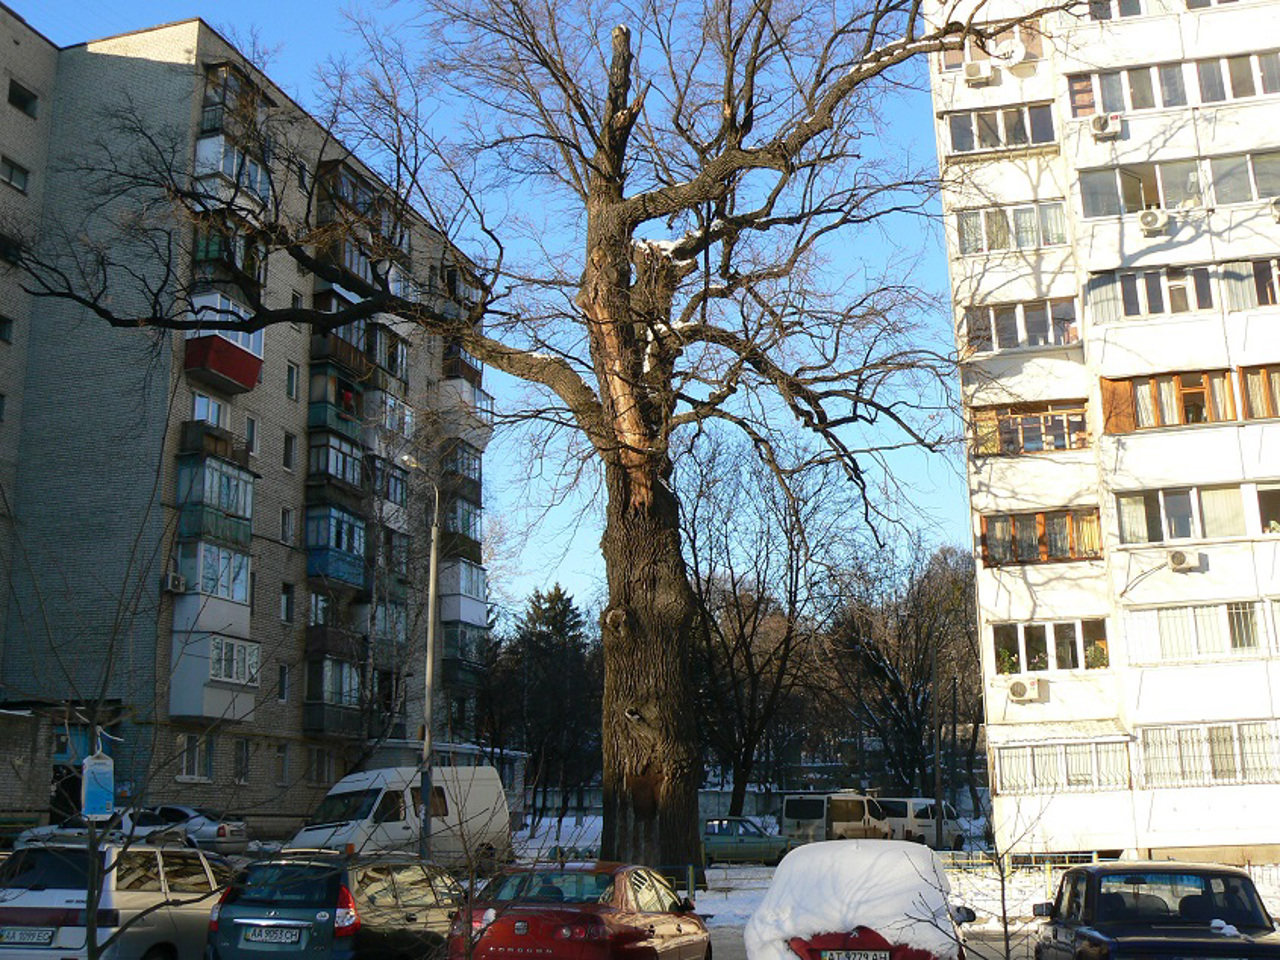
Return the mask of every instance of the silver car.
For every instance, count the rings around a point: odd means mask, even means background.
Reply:
[[[92,853],[85,843],[49,843],[29,846],[16,851],[0,867],[0,960],[78,960],[87,956],[86,906],[92,857],[98,858],[101,893],[96,914],[102,960],[201,960],[210,916],[225,870],[210,863],[202,852],[181,846],[130,845],[126,849],[111,843]]]
[[[151,809],[165,823],[184,832],[191,845],[226,855],[244,854],[247,850],[249,838],[245,823],[237,818],[227,816],[216,811],[179,804],[163,804]]]

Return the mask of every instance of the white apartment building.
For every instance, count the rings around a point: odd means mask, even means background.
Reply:
[[[1280,536],[1280,1],[1096,0],[1070,11],[1053,11],[994,38],[933,57],[930,68],[968,439],[968,469],[995,832],[1002,848],[1017,851],[1132,851],[1140,855],[1265,860],[1280,847]],[[1025,15],[1037,4],[1002,0],[979,7],[976,24]],[[939,22],[966,20],[974,4],[934,9]]]

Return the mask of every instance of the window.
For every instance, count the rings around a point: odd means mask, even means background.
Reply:
[[[339,706],[358,707],[360,703],[360,674],[358,665],[328,657],[321,660],[311,661],[308,665],[308,702],[322,702]]]
[[[985,516],[981,518],[981,550],[985,566],[991,567],[1009,564],[1041,563],[1094,558],[1102,556],[1097,508],[1093,509]]]
[[[179,543],[177,550],[179,570],[191,588],[208,595],[247,604],[250,560],[248,555],[223,546],[203,541]]]
[[[281,622],[290,623],[294,622],[295,604],[295,586],[291,583],[281,583],[279,614]]]
[[[949,118],[952,152],[960,153],[1054,143],[1055,135],[1051,107],[1047,104],[1041,104],[953,114]]]
[[[329,625],[334,622],[335,610],[332,598],[327,594],[319,592],[310,592],[309,624],[313,626]]]
[[[210,640],[210,679],[253,686],[257,686],[259,681],[260,646],[258,643],[217,636],[212,636]]]
[[[248,452],[252,455],[257,455],[259,451],[258,446],[258,422],[256,417],[250,416],[246,416],[245,423],[245,439]]]
[[[275,783],[279,786],[285,786],[289,785],[289,744],[280,744],[276,746],[275,765]]]
[[[290,683],[289,668],[287,664],[278,664],[278,670],[277,693],[277,701],[284,703],[289,701]]]
[[[300,372],[298,364],[291,362],[286,362],[286,394],[289,399],[296,400],[299,398],[299,384]]]
[[[293,471],[295,467],[297,439],[295,435],[285,431],[283,443],[282,465],[285,470]]]
[[[237,738],[233,743],[233,779],[238,784],[247,784],[250,776],[251,762],[251,756],[250,741],[245,738]]]
[[[254,485],[253,474],[229,462],[213,457],[184,457],[179,460],[177,493],[180,505],[197,504],[214,509],[229,516],[248,520],[252,518]]]
[[[1219,205],[1265,200],[1280,196],[1280,151],[1270,151],[1251,154],[1210,158],[1209,162],[1215,200]]]
[[[29,170],[6,156],[0,156],[0,180],[8,184],[21,192],[26,192],[28,183]]]
[[[1161,489],[1117,495],[1121,543],[1155,543],[1177,540],[1242,536],[1245,532],[1243,504],[1239,486]]]
[[[973,452],[975,456],[999,454],[1012,455],[1087,448],[1089,441],[1086,418],[1086,403],[1083,399],[1059,402],[980,408],[973,409],[974,427]]]
[[[191,301],[193,318],[198,323],[205,321],[244,321],[249,319],[252,311],[221,292],[206,291],[194,296]],[[264,352],[264,330],[248,331],[215,328],[208,331],[197,327],[186,331],[187,339],[211,335],[216,335],[237,345],[261,359]]]
[[[13,329],[14,323],[12,319],[4,316],[0,316],[0,342],[11,343],[13,336]]]
[[[957,45],[943,51],[941,57],[941,69],[945,72],[960,70],[965,62],[984,61],[992,59],[988,47],[998,51],[1015,38],[1024,46],[1026,53],[1025,60],[1037,60],[1043,57],[1043,38],[1039,21],[1037,17],[1002,32],[984,47],[975,37],[968,37]]]
[[[4,394],[0,394],[0,423],[5,419],[5,404],[6,398]]]
[[[193,420],[205,422],[216,427],[223,427],[226,421],[227,409],[226,404],[222,401],[200,393],[194,395]]]
[[[1091,275],[1087,285],[1087,295],[1092,314],[1099,323],[1178,314],[1214,309],[1214,301],[1209,266],[1151,268],[1140,272],[1108,272]]]
[[[203,738],[195,734],[187,734],[182,737],[182,777],[205,780],[213,780],[213,737]]]
[[[465,499],[456,498],[447,505],[444,512],[443,526],[446,531],[452,533],[459,533],[477,542],[483,539],[483,509]]]
[[[485,568],[468,561],[462,560],[458,565],[460,580],[460,591],[462,595],[483,601],[487,599],[486,577]]]
[[[407,503],[408,470],[379,458],[374,458],[372,462],[374,489],[377,496],[394,505],[404,507]]]
[[[1111,434],[1125,433],[1143,429],[1226,422],[1236,420],[1231,376],[1226,370],[1164,374],[1126,379],[1103,379],[1101,383],[1105,432]]]
[[[203,141],[198,156],[197,176],[205,176],[212,173],[219,173],[236,186],[237,191],[246,190],[265,203],[271,196],[271,179],[269,166],[250,154],[239,144],[224,135],[216,140]]]
[[[333,478],[357,488],[363,487],[363,450],[353,442],[334,434],[316,434],[312,433],[309,443],[309,472],[312,476]]]
[[[1089,0],[1089,17],[1095,21],[1105,21],[1117,18],[1124,18],[1141,15],[1142,11],[1141,0]]]
[[[326,784],[332,780],[332,757],[328,750],[322,747],[308,747],[307,781],[314,784]]]
[[[296,513],[294,508],[281,508],[280,517],[280,538],[283,543],[290,545],[294,545],[296,534],[296,522],[295,524]]]
[[[1121,215],[1155,208],[1182,209],[1203,206],[1198,160],[1194,160],[1131,164],[1112,169],[1081,171],[1080,178],[1084,216],[1090,218]]]
[[[339,550],[363,558],[365,551],[365,525],[363,519],[338,507],[308,508],[307,517],[306,543],[308,548],[327,548]]]
[[[1184,662],[1197,660],[1256,655],[1264,645],[1262,621],[1256,600],[1221,604],[1166,607],[1142,610],[1127,610],[1125,616],[1125,627],[1132,663]]]
[[[1142,783],[1144,787],[1202,786],[1225,782],[1272,783],[1280,776],[1275,753],[1275,733],[1272,722],[1250,721],[1140,728],[1138,732],[1142,761]]]
[[[456,657],[473,662],[480,662],[488,631],[486,627],[455,621],[443,623],[444,653],[445,657]]]
[[[1243,413],[1246,419],[1259,419],[1280,417],[1280,363],[1263,366],[1244,368],[1240,372]]]
[[[193,258],[197,263],[196,279],[205,282],[218,281],[218,270],[211,270],[211,266],[220,264],[238,274],[237,280],[245,280],[259,287],[266,282],[267,254],[265,245],[259,240],[247,235],[248,227],[239,224],[222,223],[211,225],[202,225],[197,229],[193,247]]]
[[[38,95],[17,81],[11,78],[9,82],[8,97],[8,103],[34,119],[37,115]]]
[[[1066,228],[1061,201],[983,210],[962,211],[957,214],[958,240],[961,254],[970,254],[1057,245],[1066,243]]]
[[[1167,108],[1185,106],[1187,102],[1182,63],[1173,63],[1154,66],[1144,66],[1126,70],[1077,75],[1068,77],[1069,100],[1073,117],[1088,117],[1099,111],[1104,114],[1133,112],[1161,107]]]
[[[479,482],[482,478],[482,454],[473,447],[463,442],[457,442],[443,460],[443,472],[457,474]]]
[[[402,642],[408,639],[408,618],[406,605],[399,603],[380,602],[375,606],[372,627],[374,637],[383,640]]]
[[[1255,55],[1248,54],[1195,61],[1201,100],[1205,104],[1220,102],[1230,99],[1250,98],[1258,95],[1280,93],[1280,54],[1271,52]]]
[[[1130,782],[1129,758],[1126,744],[1121,741],[1076,741],[1072,742],[1000,747],[996,748],[997,793],[1006,795],[1069,792],[1088,792],[1129,788]]]
[[[407,575],[408,571],[408,559],[410,543],[410,537],[389,527],[382,527],[382,548],[381,563],[387,568],[398,574]]]
[[[968,307],[964,313],[965,335],[968,346],[975,351],[1072,344],[1078,340],[1075,305],[1073,298],[1023,303]]]
[[[1085,619],[1044,623],[1010,624],[993,624],[993,635],[996,671],[999,675],[1054,670],[1098,669],[1109,667],[1109,659],[1105,619]]]

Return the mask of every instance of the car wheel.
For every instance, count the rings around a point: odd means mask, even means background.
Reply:
[[[713,956],[712,948],[709,942],[704,956],[704,960],[712,960]]]
[[[147,950],[143,956],[142,960],[176,960],[176,952],[171,946],[165,945],[156,945]]]
[[[958,834],[954,839],[952,847],[953,851],[963,851],[965,847],[965,838],[963,834]]]

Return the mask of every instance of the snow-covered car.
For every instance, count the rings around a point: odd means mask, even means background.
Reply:
[[[963,941],[958,924],[974,920],[973,910],[949,905],[950,886],[939,859],[928,847],[913,842],[886,840],[839,840],[806,844],[785,855],[767,891],[744,931],[748,960],[897,960],[964,960]]]
[[[243,854],[248,850],[249,838],[245,822],[209,809],[176,804],[166,804],[155,807],[151,810],[167,824],[181,830],[192,845],[223,854]]]
[[[133,810],[117,808],[110,819],[97,825],[95,832],[105,840],[138,842],[145,839],[149,842],[182,842],[184,837],[181,831],[174,831],[171,825],[153,812],[145,809]],[[47,842],[70,841],[86,838],[88,834],[88,824],[81,815],[75,815],[60,823],[27,829],[15,837],[14,849]]]

